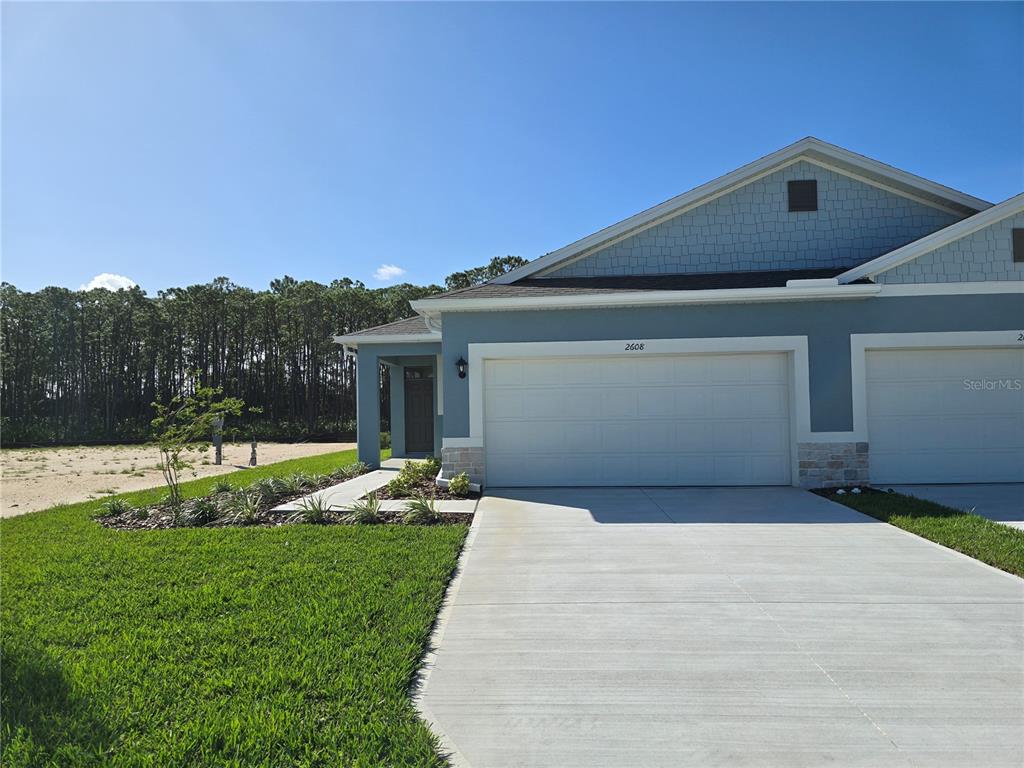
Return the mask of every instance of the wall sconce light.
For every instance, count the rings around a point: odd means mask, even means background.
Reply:
[[[468,365],[464,358],[460,357],[456,363],[456,367],[458,372],[459,379],[463,379],[466,377]]]

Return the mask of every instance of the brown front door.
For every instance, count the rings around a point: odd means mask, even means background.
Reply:
[[[407,453],[433,453],[434,446],[433,378],[414,378],[407,376],[405,380],[405,447]]]

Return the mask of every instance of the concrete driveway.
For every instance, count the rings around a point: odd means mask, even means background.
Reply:
[[[1022,766],[1024,757],[1024,582],[798,489],[601,489],[492,490],[481,500],[460,571],[438,625],[418,704],[452,754],[454,764],[485,768],[504,766],[673,766]]]
[[[1007,525],[1024,529],[1024,484],[1016,483],[996,484],[917,485],[892,486],[894,490],[902,494],[932,501],[955,509],[972,510],[977,514]]]

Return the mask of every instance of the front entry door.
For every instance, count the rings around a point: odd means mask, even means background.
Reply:
[[[434,445],[433,380],[428,369],[407,368],[405,380],[405,428],[406,452],[411,453],[433,453]]]

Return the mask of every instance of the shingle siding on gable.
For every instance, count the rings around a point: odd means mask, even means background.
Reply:
[[[962,218],[801,160],[746,186],[548,274],[544,277],[587,277],[640,274],[664,274],[852,267],[945,227]],[[819,210],[812,212],[788,212],[787,181],[817,179]]]
[[[1024,281],[1024,263],[1014,263],[1012,251],[1012,228],[1024,226],[1024,214],[1018,214],[991,225],[881,274],[875,278],[876,282],[888,284],[960,282],[995,281]]]

